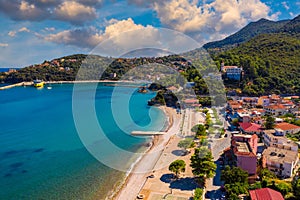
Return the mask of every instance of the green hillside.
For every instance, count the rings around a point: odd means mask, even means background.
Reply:
[[[237,47],[214,56],[212,57],[219,63],[224,60],[225,65],[233,65],[242,66],[245,72],[245,75],[241,83],[235,83],[230,80],[224,81],[228,88],[240,88],[244,94],[255,95],[273,93],[290,93],[288,94],[300,93],[300,40],[298,36],[285,33],[277,33],[275,34],[263,34],[256,37],[247,42],[244,43]]]
[[[246,26],[234,34],[229,36],[226,38],[222,40],[208,43],[203,46],[205,49],[216,50],[216,51],[230,48],[249,40],[260,34],[273,33],[275,33],[282,28],[288,23],[291,21],[289,20],[285,20],[276,22],[265,19],[260,19],[259,21],[250,23]]]

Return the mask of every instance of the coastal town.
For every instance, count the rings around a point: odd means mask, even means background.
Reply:
[[[300,0],[279,1],[257,0],[105,0],[0,0],[1,35],[0,48],[0,200],[300,200]]]
[[[146,164],[147,173],[141,174],[132,174],[118,195],[116,199],[160,199],[243,199],[260,200],[264,199],[277,200],[294,197],[298,198],[299,180],[299,156],[298,152],[300,132],[300,125],[299,96],[283,96],[272,94],[258,97],[228,96],[225,107],[205,107],[200,105],[198,99],[184,99],[184,109],[179,111],[169,107],[163,107],[166,113],[172,120],[170,128],[156,141],[159,145],[155,144],[153,151],[160,152],[155,156],[148,159],[146,154],[140,162]],[[169,90],[177,89],[173,86]]]
[[[150,200],[159,199],[221,199],[242,199],[261,200],[265,198],[272,200],[276,200],[292,198],[298,198],[300,194],[296,191],[300,188],[299,170],[300,120],[300,97],[293,95],[279,95],[273,94],[254,97],[236,95],[236,92],[228,92],[226,104],[217,106],[202,105],[201,99],[187,95],[180,103],[176,102],[171,94],[177,94],[196,85],[192,82],[187,82],[183,88],[178,85],[170,85],[162,89],[156,84],[139,87],[139,93],[146,93],[151,90],[159,92],[163,90],[162,97],[164,101],[156,100],[157,96],[147,103],[153,105],[166,104],[160,107],[165,113],[169,121],[168,128],[162,132],[153,132],[133,131],[132,136],[153,136],[153,143],[151,148],[136,165],[117,193],[113,195],[113,199],[146,199]],[[210,73],[205,78],[218,80],[227,79],[238,81],[243,80],[244,73],[243,69],[237,66],[226,66],[222,61],[220,70],[222,77],[217,73]],[[61,83],[88,83],[93,81],[87,80],[85,81],[59,81],[45,82],[45,85]],[[14,85],[9,85],[1,88],[6,89],[17,86],[35,85],[31,82],[22,82]],[[131,75],[128,84],[136,83]],[[116,87],[118,81],[113,81],[109,83]],[[11,70],[6,73],[15,73],[16,71]],[[115,73],[109,77],[117,77]],[[150,74],[146,79],[151,80]],[[107,82],[102,80],[97,82]]]

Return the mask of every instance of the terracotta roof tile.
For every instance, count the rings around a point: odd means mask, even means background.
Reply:
[[[251,200],[284,200],[284,199],[280,192],[274,190],[269,188],[260,188],[262,189],[251,190],[249,191],[250,193]]]
[[[298,129],[300,128],[300,127],[295,125],[284,122],[276,124],[276,127],[274,127],[285,131],[287,130]]]

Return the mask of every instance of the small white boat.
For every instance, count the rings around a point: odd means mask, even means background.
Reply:
[[[50,90],[53,88],[50,86],[48,86],[47,89]]]

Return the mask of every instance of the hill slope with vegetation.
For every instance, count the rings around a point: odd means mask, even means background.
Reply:
[[[203,46],[206,49],[218,51],[230,48],[247,41],[261,34],[274,33],[278,32],[278,30],[282,29],[284,26],[290,22],[290,20],[284,20],[276,22],[265,19],[261,19],[256,22],[252,22],[234,34],[229,36],[226,38],[222,40],[208,43]]]
[[[242,81],[236,83],[231,80],[225,80],[225,84],[227,87],[240,88],[244,94],[252,95],[256,95],[272,93],[287,93],[291,94],[300,93],[300,41],[299,37],[285,33],[276,33],[272,34],[262,34],[240,45],[240,46],[213,56],[217,63],[224,61],[225,65],[234,65],[243,67],[245,74]]]

